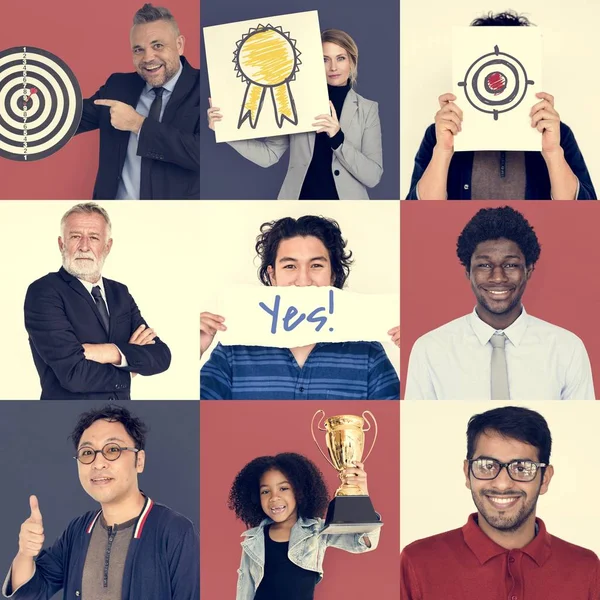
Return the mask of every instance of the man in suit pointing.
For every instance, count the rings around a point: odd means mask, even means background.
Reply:
[[[169,9],[145,4],[134,16],[130,39],[135,73],[116,73],[90,98],[84,101],[82,120],[77,133],[100,129],[99,167],[93,194],[94,199],[199,199],[199,132],[200,120],[199,97],[199,71],[191,66],[183,55],[185,39]]]
[[[153,375],[167,370],[170,364],[171,356],[169,349],[148,326],[125,285],[102,277],[102,268],[112,246],[110,219],[106,211],[95,203],[77,204],[66,212],[61,221],[61,235],[58,240],[63,266],[58,272],[46,275],[29,286],[25,301],[25,324],[35,365],[39,374],[42,390],[41,399],[130,399],[131,380],[136,374]]]

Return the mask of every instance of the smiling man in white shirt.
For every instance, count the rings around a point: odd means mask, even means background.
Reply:
[[[405,399],[492,400],[508,400],[595,399],[590,362],[583,341],[571,332],[527,314],[521,300],[540,254],[540,246],[533,228],[520,212],[507,206],[480,210],[467,224],[458,238],[457,253],[470,281],[477,303],[472,313],[454,320],[420,337],[413,346],[409,361]]]

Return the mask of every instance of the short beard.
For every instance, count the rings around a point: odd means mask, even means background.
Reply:
[[[79,279],[81,279],[89,283],[95,283],[100,279],[103,266],[107,255],[103,253],[100,259],[94,262],[93,267],[93,271],[85,267],[81,269],[76,267],[76,258],[69,260],[65,251],[62,251],[62,260],[63,268],[71,275]]]

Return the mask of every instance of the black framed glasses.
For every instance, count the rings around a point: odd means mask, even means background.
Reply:
[[[482,457],[468,460],[471,474],[477,479],[482,480],[493,480],[498,476],[503,468],[506,468],[508,474],[511,479],[518,482],[531,482],[536,478],[538,470],[547,466],[547,464],[528,460],[516,460],[506,463],[502,463],[495,459]]]
[[[131,451],[137,453],[139,449],[132,447],[122,447],[115,443],[108,443],[100,450],[95,450],[89,447],[83,447],[78,450],[76,456],[72,457],[83,464],[92,464],[95,460],[98,453],[102,453],[105,459],[109,461],[114,461],[118,459],[123,451]]]

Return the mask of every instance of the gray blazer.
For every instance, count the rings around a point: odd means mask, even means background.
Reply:
[[[345,200],[369,199],[366,187],[373,187],[379,183],[383,172],[381,130],[377,102],[365,99],[350,88],[345,99],[339,119],[341,129],[344,134],[344,142],[333,152],[331,169],[339,198]],[[287,173],[278,196],[282,200],[298,199],[308,169],[312,159],[315,141],[315,131],[267,138],[260,140],[248,140],[227,142],[240,154],[258,165],[266,168],[278,162],[289,146],[290,156]]]

